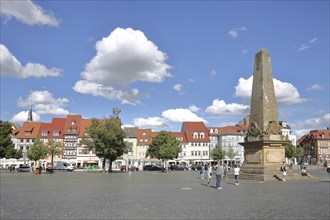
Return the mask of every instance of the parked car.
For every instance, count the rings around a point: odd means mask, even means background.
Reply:
[[[330,173],[330,165],[328,166],[327,167],[327,172]]]
[[[139,168],[132,165],[128,165],[128,171],[138,171],[139,169]],[[126,165],[122,165],[120,170],[123,171],[127,171]]]
[[[144,167],[143,165],[143,170],[146,171],[158,171],[163,170],[159,167],[154,165],[145,165]]]
[[[178,171],[184,171],[189,169],[184,165],[182,164],[173,164],[170,166],[170,170],[175,171],[173,170]]]
[[[197,164],[199,165],[192,165],[191,168],[193,170],[201,170],[201,165]]]
[[[27,165],[20,165],[17,169],[18,172],[30,172],[31,170],[29,166]]]
[[[54,161],[53,163],[53,167],[51,166],[51,162],[47,162],[46,165],[46,170],[47,172],[58,171],[68,171],[72,172],[74,170],[74,166],[73,166],[66,162],[62,161]]]

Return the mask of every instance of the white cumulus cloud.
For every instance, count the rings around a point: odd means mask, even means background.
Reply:
[[[25,122],[27,121],[28,117],[28,115],[29,111],[22,111],[18,113],[12,117],[10,121],[14,123]],[[33,121],[41,121],[41,119],[40,115],[34,112],[32,112]]]
[[[38,114],[62,115],[66,115],[69,114],[69,111],[63,108],[67,105],[67,103],[70,101],[66,98],[54,98],[54,95],[48,91],[44,90],[45,91],[32,91],[26,99],[19,97],[17,101],[17,106],[21,108],[28,108],[31,101],[33,110]]]
[[[282,104],[297,104],[302,103],[308,101],[305,99],[300,97],[300,95],[296,87],[294,87],[291,83],[283,82],[274,78],[273,80],[274,82],[275,95],[277,100],[277,103]],[[252,92],[253,76],[252,76],[247,79],[241,78],[240,77],[238,84],[235,88],[235,96],[250,100]]]
[[[316,84],[312,85],[311,87],[307,88],[308,92],[310,90],[322,90],[323,89],[322,85]]]
[[[175,84],[173,87],[173,89],[180,92],[182,89],[182,84]]]
[[[86,89],[83,93],[89,93],[95,95],[100,95],[106,97],[121,97],[122,95],[109,95],[109,93],[123,93],[127,96],[131,94],[131,92],[117,91],[117,89],[126,89],[128,85],[139,81],[143,82],[160,83],[164,81],[166,77],[170,77],[172,76],[169,72],[170,66],[166,64],[167,56],[164,52],[160,51],[157,46],[146,37],[142,31],[136,30],[129,28],[125,29],[121,28],[116,28],[111,34],[96,43],[96,56],[91,59],[89,63],[86,64],[85,69],[81,74],[83,80],[92,84],[97,85],[86,91]],[[104,90],[112,90],[105,96],[103,91],[100,94],[100,87]],[[135,93],[133,98],[125,97],[128,100],[137,98]],[[128,101],[127,104],[131,104],[135,102]],[[79,88],[74,90],[80,92]],[[93,91],[94,87],[98,91]],[[123,98],[119,100],[123,102]]]
[[[207,107],[205,111],[206,113],[217,114],[221,114],[234,116],[237,115],[244,115],[248,113],[249,107],[248,105],[245,105],[233,103],[226,104],[225,101],[217,99],[214,99],[212,105]]]
[[[176,109],[169,109],[163,112],[162,115],[162,116],[165,120],[175,122],[194,121],[202,121],[205,123],[207,123],[208,122],[204,119],[200,117],[199,117],[189,109],[178,108]]]
[[[24,78],[33,77],[38,78],[51,76],[52,77],[56,77],[61,75],[62,70],[57,68],[53,68],[49,69],[43,65],[42,64],[34,63],[27,63],[24,67],[17,59],[8,49],[5,45],[1,44],[0,45],[0,66],[1,64],[0,74],[4,76],[10,76],[18,78]]]
[[[195,112],[197,112],[201,109],[199,108],[198,107],[194,105],[190,105],[189,108],[190,111]]]
[[[59,25],[59,21],[53,16],[51,12],[48,12],[38,5],[30,0],[19,1],[11,0],[3,0],[5,1],[1,1],[0,14],[3,16],[8,20],[9,20],[13,17],[22,22],[29,25],[42,25],[57,26]]]
[[[232,38],[234,39],[238,38],[241,32],[247,31],[247,28],[243,26],[239,28],[232,28],[232,29],[228,31],[228,35]]]
[[[110,86],[105,86],[99,83],[80,80],[74,85],[73,89],[77,92],[84,94],[90,94],[94,96],[99,96],[112,100],[120,100],[122,104],[127,104],[136,105],[142,103],[138,100],[144,95],[140,93],[138,89],[134,89],[126,91],[118,90],[117,90]]]
[[[161,128],[165,128],[170,127],[166,120],[164,118],[158,117],[149,117],[147,118],[137,118],[133,119],[133,125],[142,128],[156,128],[154,127]]]

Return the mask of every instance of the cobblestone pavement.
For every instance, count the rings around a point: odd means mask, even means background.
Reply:
[[[208,187],[206,180],[200,179],[198,171],[176,171],[167,173],[139,171],[141,172],[115,173],[110,174],[81,172],[45,174],[37,175],[29,173],[0,173],[1,189],[1,202],[0,206],[1,220],[6,219],[330,219],[329,201],[330,193],[330,174],[326,173],[325,168],[311,171],[317,179],[294,180],[285,182],[279,181],[261,182],[249,180],[240,180],[240,185],[235,187],[233,178],[222,182],[222,190],[215,189],[215,179]]]

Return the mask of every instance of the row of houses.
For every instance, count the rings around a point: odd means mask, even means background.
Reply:
[[[63,153],[60,157],[55,157],[55,160],[64,160],[80,167],[90,164],[101,166],[102,162],[93,152],[88,150],[86,146],[80,144],[82,139],[86,134],[86,128],[90,125],[92,120],[83,118],[79,115],[67,115],[67,118],[53,118],[50,123],[28,121],[23,123],[22,127],[13,131],[12,139],[16,149],[22,149],[24,157],[24,163],[29,160],[25,156],[26,151],[31,147],[37,138],[46,143],[51,139],[56,142],[60,142],[63,147]],[[170,132],[181,143],[182,151],[176,159],[170,162],[180,163],[184,163],[188,165],[212,160],[210,153],[214,147],[218,144],[227,152],[231,147],[235,153],[233,160],[237,163],[244,163],[244,148],[239,143],[243,143],[248,126],[248,120],[244,120],[237,125],[221,127],[208,127],[202,122],[183,122],[182,127],[180,132]],[[151,159],[146,157],[147,150],[157,132],[147,129],[135,127],[123,127],[124,130],[127,135],[125,141],[129,144],[131,151],[120,157],[114,162],[113,167],[118,168],[123,164],[131,164],[138,167],[155,162]],[[315,131],[303,138],[299,139],[298,146],[303,148],[304,155],[300,161],[307,161],[311,164],[325,161],[329,159],[330,145],[330,138],[329,129],[325,130],[321,130],[320,134]],[[292,134],[290,126],[285,122],[280,122],[282,134],[292,141],[292,145],[296,145],[296,137]],[[313,142],[307,143],[307,140],[314,140]],[[231,160],[227,156],[224,160]],[[50,160],[45,158],[45,162]]]
[[[29,161],[26,157],[26,152],[33,144],[37,138],[46,144],[51,139],[55,142],[59,142],[63,147],[63,154],[59,157],[55,156],[55,160],[63,160],[75,164],[79,167],[88,164],[101,165],[101,159],[96,156],[93,152],[88,150],[86,146],[81,145],[82,138],[87,135],[86,129],[91,123],[91,119],[82,118],[81,115],[69,115],[65,118],[53,118],[50,123],[28,121],[23,123],[22,127],[18,128],[13,131],[12,139],[16,149],[22,149],[24,157],[24,162]],[[180,156],[171,162],[191,164],[203,161],[209,161],[212,159],[210,155],[211,150],[219,143],[224,149],[228,151],[231,146],[236,154],[233,160],[241,164],[244,160],[244,149],[239,143],[244,141],[245,133],[247,129],[247,125],[241,125],[221,127],[206,127],[204,122],[183,122],[181,132],[170,132],[181,143],[182,151],[179,155]],[[124,130],[127,135],[125,141],[129,144],[131,151],[119,158],[113,166],[118,167],[122,164],[132,164],[138,167],[146,164],[153,163],[152,159],[146,157],[146,153],[149,145],[157,134],[157,132],[147,129],[135,127],[123,127]],[[50,160],[47,157],[45,161]],[[224,158],[228,160],[231,158]]]

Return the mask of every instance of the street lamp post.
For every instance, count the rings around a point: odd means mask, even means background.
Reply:
[[[26,164],[26,146],[23,146],[23,161],[25,167]]]

